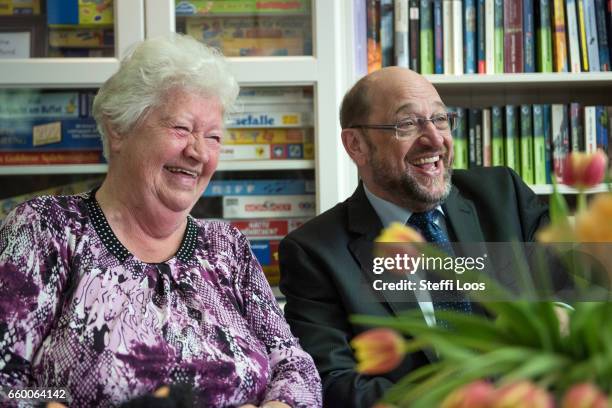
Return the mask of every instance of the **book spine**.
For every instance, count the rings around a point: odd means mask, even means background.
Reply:
[[[468,167],[467,127],[466,113],[466,109],[461,107],[453,109],[457,114],[457,126],[453,133],[454,159],[453,168],[460,169],[467,169]]]
[[[394,19],[393,13],[394,9],[393,0],[380,0],[381,19],[380,28],[382,63],[382,67],[394,65],[394,29],[393,25]]]
[[[395,62],[397,66],[405,67],[409,67],[409,48],[408,35],[409,31],[408,6],[408,0],[395,0],[395,8],[394,12],[395,22]]]
[[[597,145],[596,129],[597,125],[596,106],[585,106],[584,109],[584,122],[585,144],[585,151],[588,153],[593,153],[596,151]]]
[[[419,48],[420,27],[419,22],[420,18],[419,13],[419,0],[410,0],[409,7],[409,47],[410,57],[409,64],[411,70],[418,72],[420,67],[419,62],[420,51]]]
[[[226,145],[221,147],[220,152],[220,160],[225,160],[229,161],[236,160],[261,160],[274,159],[278,160],[285,159],[312,159],[312,151],[306,148],[306,144],[249,144],[245,145]]]
[[[542,106],[543,116],[543,127],[545,143],[545,158],[546,184],[552,184],[553,166],[553,162],[552,149],[553,145],[552,138],[551,108],[551,104],[545,104]]]
[[[586,31],[587,50],[589,63],[589,69],[591,72],[596,71],[600,71],[599,51],[597,31],[597,25],[595,13],[595,7],[594,0],[585,0],[584,4],[585,10],[584,8],[586,23],[585,25]]]
[[[597,32],[599,44],[599,51],[600,67],[601,71],[610,71],[610,39],[607,32],[606,9],[605,0],[595,0],[595,10],[597,25]]]
[[[494,4],[494,0],[485,0],[485,28],[484,32],[485,42],[485,71],[487,74],[491,74],[495,73],[495,27]]]
[[[534,184],[534,157],[533,148],[534,144],[533,135],[532,112],[531,105],[521,105],[521,116],[520,120],[521,124],[520,141],[520,149],[521,175],[524,181],[529,184]]]
[[[381,10],[380,5],[380,0],[367,0],[367,48],[368,74],[381,68],[382,68],[382,49],[380,33],[381,27],[381,18],[380,14]]]
[[[476,17],[476,47],[477,71],[480,75],[486,73],[486,50],[485,27],[485,0],[477,0]]]
[[[359,78],[366,75],[368,72],[368,42],[369,38],[367,24],[368,26],[368,14],[366,8],[366,1],[362,0],[353,0],[353,28],[355,56],[355,76]]]
[[[482,111],[482,165],[489,168],[492,164],[492,151],[491,118],[491,108],[483,108]]]
[[[501,166],[505,165],[504,139],[503,114],[503,109],[499,106],[494,106],[491,108],[492,122],[492,130],[491,134],[492,144],[492,153],[491,166]]]
[[[250,240],[277,239],[281,239],[288,234],[303,224],[308,219],[302,218],[295,219],[293,218],[288,218],[286,219],[258,219],[236,220],[229,220],[228,222],[239,230]]]
[[[552,146],[553,170],[554,175],[557,179],[557,181],[561,181],[562,179],[564,168],[564,163],[569,151],[569,144],[568,121],[567,106],[563,104],[553,104],[551,108]]]
[[[315,215],[316,199],[316,195],[269,195],[265,196],[223,196],[223,217],[226,218],[248,219],[253,218],[272,218],[301,217],[311,217]]]
[[[504,7],[504,73],[519,73],[523,71],[523,51],[522,0],[504,0]]]
[[[503,13],[504,7],[502,0],[494,0],[494,73],[504,73],[504,17]]]
[[[568,72],[569,68],[566,35],[565,16],[563,0],[554,0],[553,14],[554,28],[554,68],[555,72]]]
[[[519,152],[517,148],[517,143],[519,136],[517,107],[512,105],[506,105],[505,109],[506,113],[506,124],[505,143],[506,165],[517,172],[520,172]]]
[[[264,128],[287,127],[299,127],[312,126],[313,122],[312,114],[309,112],[270,112],[266,113],[252,112],[243,112],[239,113],[232,113],[228,115],[226,125],[230,128],[255,127]]]
[[[0,165],[48,165],[71,164],[97,164],[105,162],[101,150],[85,150],[81,151],[0,151]]]
[[[539,7],[536,7],[537,35],[536,42],[538,72],[552,72],[553,65],[552,62],[552,50],[551,52],[552,42],[550,12],[550,0],[540,0]]]
[[[468,137],[467,141],[468,155],[468,168],[473,168],[477,166],[478,158],[479,155],[477,151],[478,148],[477,143],[477,132],[480,127],[479,120],[479,116],[481,119],[481,114],[479,110],[475,108],[471,108],[467,110],[468,126]]]
[[[223,140],[223,144],[231,145],[238,144],[272,144],[295,143],[314,143],[314,138],[310,129],[296,128],[274,128],[270,129],[260,128],[243,128],[241,129],[229,129],[224,133]]]
[[[587,22],[586,17],[584,4],[586,0],[575,0],[577,5],[577,9],[578,31],[580,48],[581,62],[582,71],[587,72],[589,71],[589,58],[588,54],[587,31],[586,26]]]
[[[523,68],[523,72],[535,72],[535,52],[534,33],[535,29],[534,20],[534,7],[533,0],[523,0],[523,60],[524,64]]]
[[[585,151],[585,146],[584,131],[583,127],[582,108],[580,103],[570,103],[570,150],[573,152],[581,152]]]
[[[433,7],[433,15],[434,37],[434,74],[444,74],[444,53],[443,30],[443,15],[442,4],[443,0],[434,0]]]
[[[419,19],[420,33],[419,31],[420,39],[420,74],[432,74],[434,69],[434,44],[433,21],[433,9],[431,0],[421,0],[420,3]]]
[[[599,105],[596,108],[596,121],[597,149],[601,149],[602,151],[607,152],[609,144],[608,125],[609,119],[607,109],[605,106]]]
[[[278,180],[211,180],[203,194],[204,197],[212,197],[228,195],[292,195],[315,194],[315,186],[313,180],[296,179],[280,179]]]
[[[461,0],[452,0],[452,19],[453,35],[453,59],[454,75],[462,75],[464,72],[464,60],[463,27],[463,6]]]
[[[442,27],[443,35],[443,52],[443,62],[444,74],[451,75],[455,73],[453,62],[453,39],[454,35],[453,31],[452,4],[451,0],[446,0],[442,2],[443,18],[443,23]]]
[[[580,40],[577,15],[576,0],[566,0],[565,4],[566,8],[567,36],[569,55],[570,72],[581,72],[580,44]]]
[[[279,240],[251,240],[250,245],[252,252],[262,267],[264,274],[270,285],[278,285],[280,280],[279,265],[279,258],[278,254]]]
[[[533,137],[534,163],[534,183],[538,185],[547,184],[546,175],[546,143],[544,131],[544,116],[543,106],[539,104],[533,104]]]
[[[477,12],[476,7],[476,0],[464,0],[464,72],[468,74],[477,72],[477,50],[476,27],[476,16]]]

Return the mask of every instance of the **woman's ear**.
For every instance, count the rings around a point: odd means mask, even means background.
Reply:
[[[355,163],[358,166],[362,166],[367,163],[369,155],[369,147],[364,139],[365,135],[358,129],[354,129],[343,129],[341,133],[342,142],[347,153]]]
[[[119,152],[123,143],[123,136],[121,135],[114,129],[108,124],[104,124],[108,144],[109,148],[109,151],[115,153]]]

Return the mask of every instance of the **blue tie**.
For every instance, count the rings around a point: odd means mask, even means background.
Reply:
[[[413,213],[406,224],[415,228],[422,234],[426,241],[436,244],[440,249],[452,256],[454,252],[447,235],[435,222],[436,217],[439,213],[437,209],[418,213]],[[470,303],[465,300],[457,291],[449,292],[445,294],[444,299],[440,299],[441,295],[434,291],[431,293],[434,309],[445,310],[459,311],[467,313],[471,313],[472,309]],[[440,280],[437,277],[427,276],[431,280]]]

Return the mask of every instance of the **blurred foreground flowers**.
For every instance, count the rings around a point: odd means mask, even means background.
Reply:
[[[386,393],[380,407],[443,408],[597,408],[612,407],[609,396],[612,392],[612,302],[577,302],[571,306],[561,305],[553,300],[537,302],[519,300],[514,302],[496,302],[484,301],[480,303],[489,316],[436,309],[436,318],[448,321],[448,325],[428,326],[419,307],[393,318],[353,316],[352,322],[387,328],[376,336],[367,331],[353,341],[358,361],[357,371],[372,375],[381,373],[383,368],[394,369],[407,353],[426,348],[435,350],[439,359],[408,374]],[[607,160],[601,151],[594,154],[569,155],[566,163],[568,171],[563,180],[578,190],[577,213],[573,222],[564,198],[555,187],[550,199],[551,224],[537,233],[537,241],[554,246],[558,243],[583,244],[589,254],[604,265],[612,265],[612,193],[603,193],[594,197],[589,206],[586,205],[585,189],[601,183],[606,173]],[[417,244],[421,250],[422,236],[403,224],[395,224],[383,232],[379,242],[401,243]],[[415,253],[410,248],[404,248],[403,253]]]

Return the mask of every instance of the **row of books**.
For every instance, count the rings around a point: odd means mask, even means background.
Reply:
[[[454,168],[470,168],[478,166],[495,166],[504,165],[513,168],[529,184],[551,184],[555,175],[559,178],[563,175],[564,161],[569,152],[576,151],[593,152],[598,149],[604,150],[612,157],[609,140],[612,132],[612,120],[608,120],[612,113],[612,106],[582,106],[577,103],[566,104],[547,104],[494,106],[489,108],[454,108],[459,117],[459,123],[453,134],[455,159]]]
[[[175,0],[175,10],[176,16],[223,16],[223,17],[240,15],[271,16],[304,15],[311,15],[311,0],[232,0],[226,1],[190,0]]]
[[[368,43],[358,49],[367,49],[367,71],[371,72],[384,66],[396,65],[406,67],[424,74],[487,74],[500,73],[609,71],[612,40],[612,3],[603,0],[356,0],[356,7],[365,9],[356,12],[359,40]],[[357,64],[363,66],[363,60]]]

